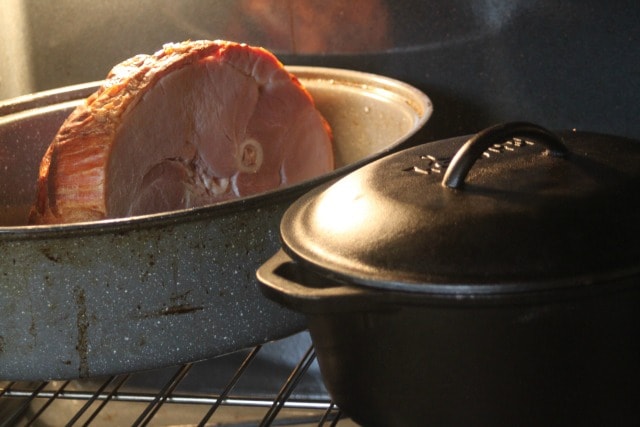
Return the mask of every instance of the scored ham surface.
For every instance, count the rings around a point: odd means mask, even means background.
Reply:
[[[37,197],[29,218],[31,224],[70,223],[145,214],[198,206],[258,193],[301,181],[332,170],[334,166],[331,129],[316,107],[312,98],[295,77],[288,72],[273,54],[261,48],[220,40],[214,41],[191,41],[167,45],[153,55],[138,55],[115,66],[100,89],[74,110],[61,127],[42,159],[37,186]]]

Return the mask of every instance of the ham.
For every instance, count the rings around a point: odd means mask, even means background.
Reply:
[[[60,128],[42,159],[39,172],[36,200],[30,214],[30,224],[69,223],[132,216],[195,207],[255,194],[302,181],[332,170],[334,163],[331,131],[309,94],[295,77],[288,72],[273,54],[262,48],[224,41],[190,41],[167,45],[153,55],[139,55],[114,66],[100,89],[74,110]]]

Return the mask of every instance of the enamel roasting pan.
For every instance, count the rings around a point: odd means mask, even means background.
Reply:
[[[384,77],[348,70],[308,67],[288,67],[309,91],[334,130],[337,171],[285,189],[200,208],[139,217],[57,226],[24,226],[26,215],[33,200],[39,161],[60,124],[79,102],[98,88],[99,83],[91,83],[29,95],[0,103],[0,296],[0,378],[20,380],[65,379],[131,372],[208,358],[289,335],[307,327],[303,316],[281,307],[263,297],[256,283],[255,270],[280,247],[278,231],[281,216],[291,202],[313,187],[344,174],[403,145],[426,123],[433,109],[427,96],[412,86]]]

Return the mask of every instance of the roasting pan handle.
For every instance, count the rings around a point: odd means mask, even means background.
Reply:
[[[459,190],[464,185],[464,181],[471,168],[479,157],[494,144],[499,144],[514,138],[529,138],[544,145],[546,149],[545,154],[557,157],[566,157],[568,153],[567,147],[556,134],[538,125],[526,122],[509,122],[488,128],[478,133],[469,139],[457,152],[449,164],[442,181],[443,186]]]

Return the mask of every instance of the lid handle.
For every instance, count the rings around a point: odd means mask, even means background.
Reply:
[[[461,188],[468,173],[475,162],[482,154],[486,150],[493,145],[507,141],[513,138],[529,138],[541,143],[546,147],[545,154],[557,157],[566,157],[569,151],[558,135],[538,125],[526,122],[509,122],[488,128],[478,133],[468,140],[457,152],[449,164],[442,181],[442,185],[450,188],[457,189]]]

